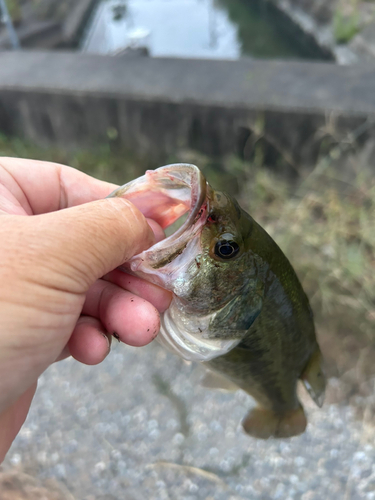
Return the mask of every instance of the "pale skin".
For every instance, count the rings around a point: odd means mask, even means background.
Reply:
[[[101,362],[108,355],[113,333],[124,343],[134,346],[143,346],[152,341],[158,333],[160,324],[159,314],[169,306],[171,296],[167,291],[117,270],[122,263],[163,237],[162,229],[153,221],[147,221],[131,203],[121,198],[103,199],[118,186],[97,180],[69,167],[45,162],[6,158],[0,159],[0,464],[26,417],[36,388],[38,377],[53,363],[70,355],[80,362],[93,365]]]

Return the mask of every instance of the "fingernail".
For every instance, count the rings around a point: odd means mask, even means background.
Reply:
[[[106,356],[108,356],[111,350],[111,339],[112,337],[105,333],[100,331],[100,333],[106,340],[108,348],[107,347],[107,352]]]

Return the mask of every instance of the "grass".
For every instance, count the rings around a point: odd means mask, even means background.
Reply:
[[[5,0],[5,3],[7,7],[10,16],[13,22],[16,23],[20,22],[22,16],[21,13],[20,3],[19,0]]]
[[[375,15],[375,4],[374,0],[335,0],[330,2],[332,3],[332,31],[337,43],[342,44],[346,44],[350,42],[357,33],[361,32],[363,28],[374,23]]]
[[[363,166],[356,157],[348,168],[343,168],[343,149],[339,146],[297,181],[289,182],[267,168],[229,158],[220,166],[209,159],[195,153],[184,153],[165,161],[185,161],[198,164],[214,187],[235,193],[242,206],[267,230],[280,246],[294,266],[310,299],[315,314],[322,343],[327,345],[328,352],[333,346],[336,351],[328,354],[331,375],[336,369],[341,373],[350,369],[363,348],[375,346],[375,181],[371,171]],[[91,151],[70,153],[56,149],[41,149],[18,139],[10,139],[0,136],[0,154],[48,160],[67,164],[97,177],[117,183],[123,183],[142,174],[146,166],[125,152],[113,149],[110,144]],[[348,351],[338,364],[336,354],[339,349]],[[368,369],[375,371],[371,362]]]
[[[255,172],[253,183],[247,183],[246,191],[241,196],[243,204],[250,200],[250,212],[266,229],[278,243],[296,268],[309,295],[315,311],[321,321],[331,323],[334,318],[346,330],[350,329],[357,335],[373,336],[375,313],[375,223],[374,215],[375,197],[375,183],[373,178],[364,174],[357,177],[353,184],[348,184],[342,181],[335,170],[328,168],[317,176],[311,175],[294,190],[281,181],[277,181],[269,174],[261,171]]]
[[[121,185],[138,176],[142,175],[148,166],[145,162],[138,159],[125,150],[114,147],[111,143],[111,141],[92,150],[70,151],[64,150],[60,148],[44,148],[36,146],[29,142],[16,138],[9,138],[4,135],[0,134],[0,156],[13,156],[17,157],[50,161],[67,165],[73,167],[100,179],[116,183]]]
[[[346,44],[359,32],[360,28],[360,17],[358,12],[353,12],[349,14],[345,14],[340,10],[336,10],[333,19],[333,31],[335,39],[339,44]]]

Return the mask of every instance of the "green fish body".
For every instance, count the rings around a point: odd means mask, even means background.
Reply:
[[[307,297],[289,261],[267,232],[228,195],[211,188],[197,167],[192,165],[178,164],[160,168],[116,190],[111,196],[124,196],[134,203],[146,216],[154,219],[165,229],[186,213],[188,218],[175,233],[129,261],[126,270],[174,292],[171,305],[162,317],[162,327],[158,338],[161,343],[185,359],[203,362],[205,366],[237,388],[244,390],[256,400],[257,406],[249,412],[243,423],[244,431],[257,438],[288,437],[302,433],[307,423],[304,411],[297,397],[297,381],[301,380],[316,403],[321,406],[324,398],[325,378],[322,369],[322,359],[316,338],[312,311]]]

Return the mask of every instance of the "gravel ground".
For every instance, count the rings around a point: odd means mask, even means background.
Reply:
[[[21,470],[43,481],[55,478],[65,490],[65,499],[86,500],[177,500],[299,499],[304,500],[342,499],[346,500],[375,499],[375,453],[374,432],[371,424],[356,419],[355,412],[350,406],[329,403],[331,393],[336,391],[341,382],[333,380],[326,405],[319,410],[305,396],[303,400],[309,419],[308,429],[302,436],[280,441],[276,440],[261,441],[245,436],[241,430],[240,422],[252,404],[251,398],[242,392],[227,393],[205,389],[198,384],[202,373],[200,366],[186,363],[154,344],[140,350],[115,343],[110,356],[99,367],[86,367],[70,359],[55,365],[42,377],[29,417],[8,455],[3,470]]]

